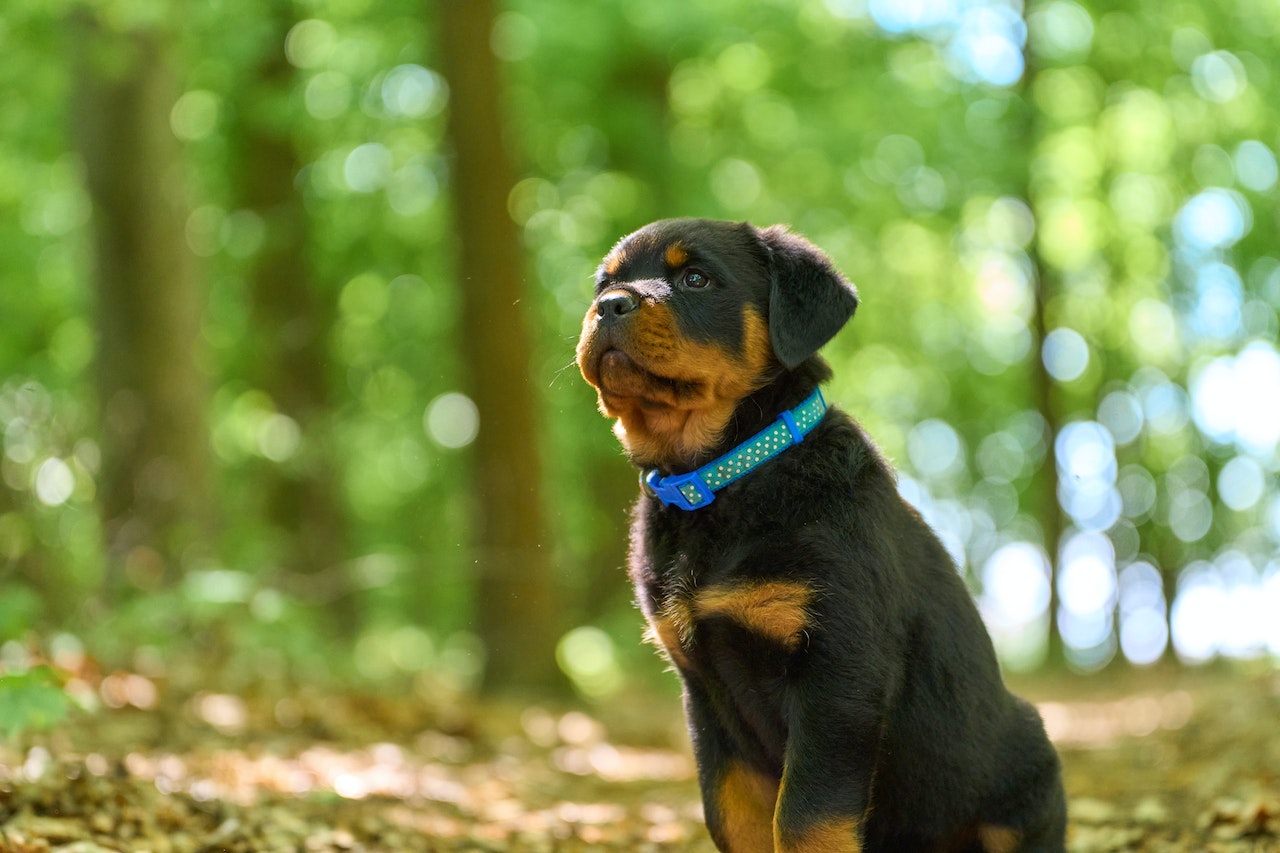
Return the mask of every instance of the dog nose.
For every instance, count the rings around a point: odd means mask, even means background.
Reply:
[[[624,290],[614,290],[601,297],[597,303],[597,313],[601,319],[610,320],[631,313],[640,307],[640,300],[635,294]]]

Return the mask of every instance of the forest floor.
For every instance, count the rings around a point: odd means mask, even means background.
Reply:
[[[301,691],[286,697],[249,697],[213,692],[168,697],[124,676],[100,690],[113,708],[78,717],[53,733],[28,739],[22,747],[0,745],[0,853],[143,851],[174,853],[265,851],[715,851],[702,822],[693,765],[675,697],[633,697],[600,710],[485,705],[447,708],[404,696],[337,696]],[[1280,851],[1280,671],[1262,668],[1249,672],[1165,671],[1019,682],[1014,687],[1037,702],[1063,757],[1071,816],[1070,851]]]

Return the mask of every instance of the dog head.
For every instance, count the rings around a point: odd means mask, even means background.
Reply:
[[[585,380],[597,389],[601,413],[616,420],[615,431],[633,462],[642,466],[689,467],[715,447],[738,406],[746,397],[806,362],[849,320],[857,305],[856,290],[814,245],[779,226],[761,230],[748,224],[699,219],[676,219],[653,222],[621,240],[603,260],[596,274],[595,298],[585,317],[576,360]]]

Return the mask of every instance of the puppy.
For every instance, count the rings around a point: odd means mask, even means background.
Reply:
[[[678,219],[655,222],[622,239],[601,263],[577,351],[577,363],[642,479],[631,532],[630,573],[649,633],[680,674],[709,833],[722,851],[984,851],[1063,851],[1066,815],[1058,760],[1034,707],[1006,692],[988,634],[951,558],[919,516],[898,494],[892,469],[852,418],[825,403],[818,388],[831,372],[816,352],[848,321],[857,306],[857,293],[816,246],[780,227],[759,230],[746,223]]]

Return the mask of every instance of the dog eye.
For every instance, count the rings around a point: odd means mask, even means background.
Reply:
[[[710,283],[710,279],[702,273],[696,270],[690,269],[684,272],[682,278],[682,282],[686,287],[695,288],[706,288]]]

